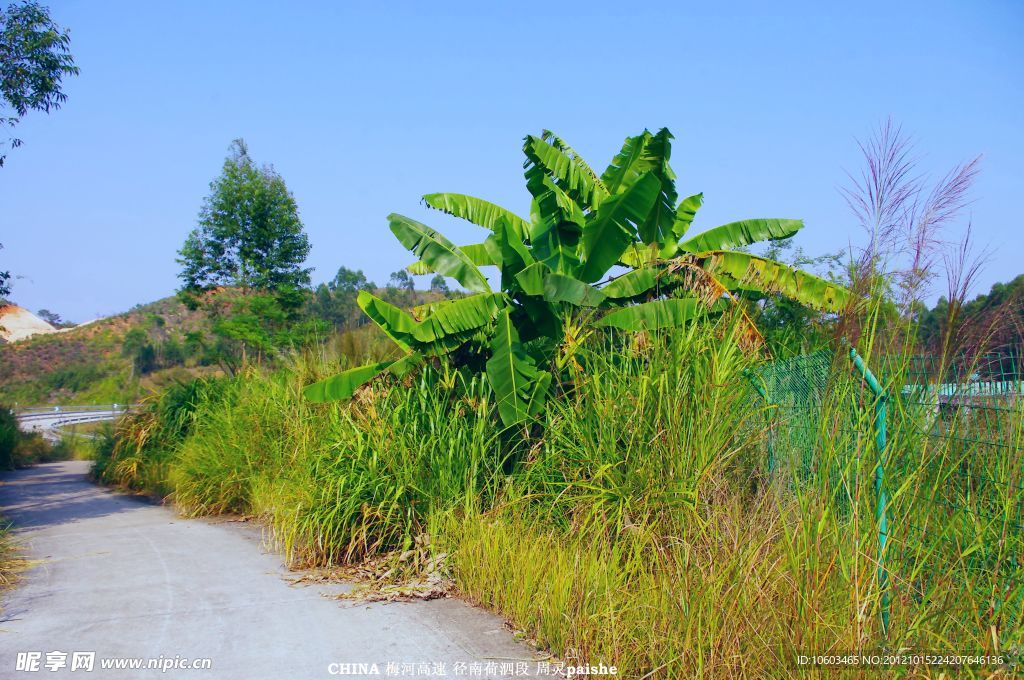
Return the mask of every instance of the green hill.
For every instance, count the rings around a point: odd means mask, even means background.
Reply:
[[[203,357],[196,355],[190,356],[183,350],[189,333],[206,333],[211,325],[201,312],[188,310],[176,297],[168,297],[149,304],[138,306],[127,312],[57,333],[37,335],[21,341],[0,345],[0,404],[47,404],[132,402],[141,395],[180,379],[217,370],[203,364]],[[125,337],[134,329],[141,331],[157,351],[171,349],[172,357],[154,356],[153,369],[141,373],[135,369],[133,359],[123,352]]]

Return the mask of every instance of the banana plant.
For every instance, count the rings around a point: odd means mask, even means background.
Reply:
[[[482,226],[488,233],[480,243],[457,246],[434,229],[395,213],[388,217],[392,234],[419,259],[408,268],[414,274],[436,273],[452,278],[473,294],[463,298],[428,304],[406,312],[364,291],[357,303],[399,348],[401,358],[354,368],[306,388],[306,396],[313,401],[348,398],[362,385],[385,372],[401,375],[428,358],[446,355],[470,344],[488,357],[484,369],[497,400],[498,415],[506,426],[522,425],[540,413],[558,370],[578,365],[575,354],[588,335],[603,327],[633,332],[678,326],[718,310],[744,288],[785,295],[819,309],[838,310],[846,294],[843,289],[786,265],[729,249],[763,240],[789,237],[804,225],[798,220],[750,220],[732,223],[687,239],[687,232],[703,199],[699,194],[679,201],[669,160],[672,135],[665,129],[628,138],[605,172],[599,175],[563,140],[548,132],[524,139],[526,187],[532,198],[529,220],[490,202],[463,194],[441,193],[423,196],[425,205]],[[496,267],[501,291],[493,292],[481,267]]]

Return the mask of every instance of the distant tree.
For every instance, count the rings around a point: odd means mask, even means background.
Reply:
[[[333,280],[327,284],[332,292],[339,292],[356,294],[361,290],[371,290],[375,287],[373,283],[368,280],[362,270],[351,270],[343,266],[339,268]]]
[[[207,346],[205,337],[202,331],[190,331],[185,333],[183,346],[184,354],[186,359],[195,359],[197,363],[204,364],[203,356]]]
[[[179,253],[182,270],[179,275],[188,293],[227,286],[275,294],[308,286],[310,269],[302,267],[310,248],[294,199],[280,175],[270,166],[257,167],[250,156],[245,142],[238,138],[232,144],[221,175],[211,183],[211,193],[204,202],[199,218],[199,227],[191,232]]]
[[[383,298],[388,302],[401,307],[407,307],[413,304],[415,293],[415,285],[414,281],[410,275],[405,269],[394,271],[390,276],[389,282],[385,289]]]
[[[58,328],[63,325],[63,321],[59,315],[46,309],[39,309],[36,315],[40,318],[53,326]]]
[[[357,296],[360,290],[373,290],[375,286],[369,281],[361,270],[352,270],[342,266],[332,280],[317,287],[309,302],[309,313],[312,317],[322,319],[338,329],[350,327],[362,322],[363,315],[357,304]]]
[[[191,307],[205,306],[215,319],[214,332],[225,340],[214,345],[231,353],[220,358],[225,367],[231,371],[252,349],[261,357],[283,345],[296,342],[298,336],[292,331],[307,296],[310,269],[302,267],[310,249],[295,200],[279,174],[270,166],[258,167],[253,161],[243,140],[237,139],[232,144],[220,176],[211,183],[211,191],[200,211],[198,228],[191,232],[179,253],[183,286],[178,294]],[[232,289],[232,294],[211,302],[211,297],[202,294],[223,288]]]
[[[168,337],[161,345],[159,353],[161,362],[166,367],[179,365],[183,365],[185,361],[185,351],[181,342],[175,336]]]
[[[0,271],[0,299],[4,299],[11,291],[9,282],[11,277],[10,273],[6,271]],[[3,245],[0,243],[0,249],[3,249]]]
[[[437,273],[431,280],[430,285],[430,290],[434,292],[440,293],[446,296],[450,295],[450,290],[444,277]]]
[[[7,5],[6,10],[0,8],[0,124],[13,129],[30,110],[48,112],[58,109],[67,100],[62,88],[64,76],[78,75],[79,71],[70,52],[70,33],[52,21],[47,8],[31,0],[24,0]],[[6,157],[4,146],[12,149],[22,145],[22,140],[11,136],[5,144],[0,144],[0,168]]]
[[[413,279],[405,269],[393,272],[390,276],[390,286],[399,290],[403,290],[412,293],[415,287]]]
[[[133,328],[126,333],[122,343],[122,354],[131,360],[132,370],[132,377],[141,376],[153,370],[157,363],[155,350],[146,332],[140,328]]]

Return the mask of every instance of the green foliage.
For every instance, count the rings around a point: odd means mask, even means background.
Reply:
[[[308,285],[310,270],[302,267],[310,248],[294,199],[281,177],[271,166],[257,167],[244,141],[239,138],[231,144],[231,154],[225,161],[221,175],[210,184],[211,193],[205,201],[199,216],[199,227],[191,232],[179,254],[183,291],[190,293],[225,286],[260,291],[285,291]]]
[[[1019,275],[1007,283],[996,282],[987,294],[978,294],[974,299],[951,303],[945,296],[940,297],[932,309],[919,308],[914,311],[919,322],[918,339],[923,347],[937,349],[942,347],[944,339],[952,334],[958,340],[957,344],[965,347],[1002,346],[1020,346],[1024,341],[1024,275]]]
[[[625,331],[652,330],[683,325],[701,314],[721,312],[723,299],[737,303],[736,291],[752,289],[767,295],[783,295],[820,310],[838,311],[846,301],[845,289],[780,263],[725,249],[789,237],[803,226],[799,220],[759,219],[730,223],[682,241],[703,199],[700,193],[678,202],[674,173],[669,165],[672,135],[665,129],[628,138],[608,168],[600,177],[564,140],[547,131],[540,137],[528,136],[524,143],[526,185],[533,199],[529,221],[493,204],[461,194],[427,194],[425,204],[490,230],[484,243],[459,247],[431,228],[401,215],[388,216],[392,232],[418,258],[409,271],[450,277],[479,295],[420,307],[415,317],[364,293],[359,304],[406,356],[455,355],[457,364],[484,371],[497,399],[499,417],[506,426],[518,426],[538,418],[551,385],[568,385],[581,365],[576,356],[582,342],[600,326]],[[316,401],[348,396],[391,364],[350,369],[336,379],[308,388],[306,395]],[[501,294],[493,295],[480,266],[497,266],[501,276]],[[618,263],[634,269],[602,289],[600,284]]]
[[[74,393],[83,391],[102,377],[103,370],[95,364],[80,364],[60,368],[46,374],[41,378],[47,389],[52,392],[61,390]]]
[[[73,443],[63,440],[54,445],[47,441],[37,432],[24,432],[19,429],[16,417],[9,407],[0,404],[0,470],[11,470],[30,466],[35,464],[70,458]]]
[[[322,319],[338,330],[354,328],[365,321],[355,301],[359,291],[375,289],[374,284],[368,280],[361,270],[355,271],[342,266],[332,280],[319,286],[315,289],[307,306],[308,314],[315,318]]]
[[[79,71],[70,52],[70,34],[52,21],[47,8],[32,0],[8,4],[6,10],[0,8],[0,125],[13,129],[29,111],[42,111],[48,113],[59,108],[67,100],[62,88],[64,77],[77,75]],[[10,138],[7,143],[10,149],[21,145],[21,139]],[[3,295],[5,277],[0,274],[0,295]],[[0,146],[0,167],[3,166],[6,155]]]

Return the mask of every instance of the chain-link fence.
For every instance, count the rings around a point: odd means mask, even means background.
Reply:
[[[1024,606],[1024,416],[1024,364],[1020,348],[1009,348],[982,356],[943,359],[935,356],[889,357],[866,363],[852,350],[848,355],[824,351],[766,364],[750,374],[752,384],[765,402],[769,432],[766,467],[773,475],[798,482],[811,479],[841,500],[855,498],[854,487],[871,488],[878,530],[879,584],[883,588],[882,623],[887,627],[890,597],[918,601],[933,597],[970,598],[985,605],[986,620],[963,623],[991,627],[1019,640]],[[867,364],[872,364],[881,379],[877,382]]]

